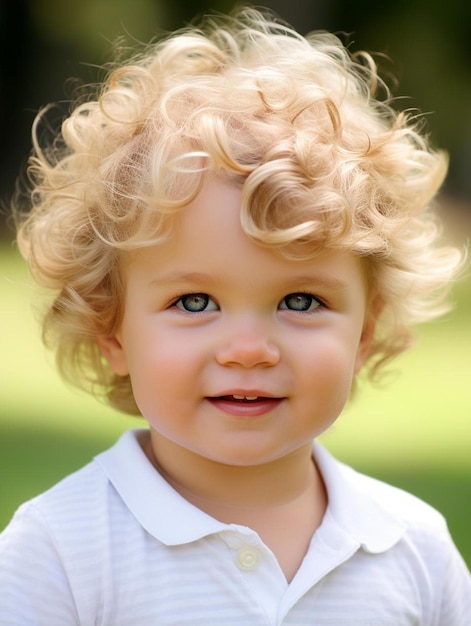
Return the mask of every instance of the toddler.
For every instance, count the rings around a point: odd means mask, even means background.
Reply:
[[[0,624],[7,626],[330,625],[367,626],[465,626],[471,624],[471,579],[439,513],[410,494],[360,474],[334,459],[316,440],[342,413],[360,369],[375,377],[391,359],[411,345],[410,327],[445,312],[444,293],[462,263],[460,251],[438,245],[438,225],[429,207],[446,173],[446,156],[431,149],[416,119],[394,110],[369,54],[352,55],[331,33],[315,33],[302,37],[271,14],[245,8],[176,33],[111,72],[95,99],[77,105],[63,124],[59,139],[46,149],[36,137],[30,168],[32,208],[20,218],[19,245],[36,280],[54,294],[44,319],[45,340],[55,351],[63,377],[105,398],[114,408],[144,417],[148,427],[132,430],[85,467],[20,508],[0,539]]]

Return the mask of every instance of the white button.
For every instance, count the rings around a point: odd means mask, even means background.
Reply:
[[[244,545],[237,552],[236,558],[236,562],[239,568],[244,571],[252,571],[256,569],[258,565],[260,558],[260,553],[258,549],[252,546]]]

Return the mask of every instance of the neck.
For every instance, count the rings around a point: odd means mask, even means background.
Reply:
[[[262,465],[246,467],[225,465],[196,455],[173,444],[151,430],[151,436],[145,447],[147,456],[167,481],[187,500],[222,523],[246,526],[257,532],[261,539],[274,553],[288,582],[294,577],[306,553],[314,532],[320,526],[327,504],[327,497],[323,481],[312,457],[310,445],[305,446],[284,457]]]
[[[300,499],[307,493],[316,494],[324,494],[323,482],[312,458],[311,446],[307,445],[281,458],[262,465],[250,466],[231,466],[205,458],[181,448],[152,430],[145,449],[147,456],[165,479],[186,499],[204,511],[223,521],[238,523],[236,520],[257,512],[283,508]]]

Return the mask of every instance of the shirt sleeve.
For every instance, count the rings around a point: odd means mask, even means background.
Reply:
[[[54,537],[38,510],[31,503],[21,506],[10,523],[0,536],[0,626],[62,626],[66,624],[72,626],[79,623],[74,601],[62,563],[60,554],[55,544]]]
[[[448,564],[443,574],[443,591],[441,599],[440,613],[440,617],[437,622],[439,626],[458,626],[471,625],[471,575],[463,559],[450,538],[451,548],[449,554]]]

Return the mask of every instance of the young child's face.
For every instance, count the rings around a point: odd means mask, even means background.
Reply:
[[[289,261],[253,243],[242,231],[239,220],[240,190],[214,177],[207,180],[198,198],[178,216],[174,234],[169,242],[130,253],[122,266],[126,287],[124,317],[117,336],[98,340],[113,369],[120,375],[130,374],[135,398],[140,410],[162,441],[213,461],[236,465],[262,464],[288,455],[307,445],[334,422],[348,398],[352,381],[366,357],[370,333],[367,321],[367,292],[360,260],[347,252],[330,252],[309,261]]]

